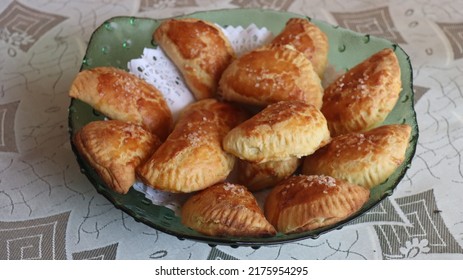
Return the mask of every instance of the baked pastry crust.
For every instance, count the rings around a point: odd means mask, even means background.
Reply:
[[[161,92],[145,81],[123,70],[112,67],[97,67],[95,68],[81,71],[74,80],[70,89],[69,95],[85,102],[108,117],[109,118],[137,124],[142,126],[162,139],[165,139],[172,129],[173,121],[171,112]]]
[[[216,26],[208,21],[190,18],[183,19],[170,19],[163,22],[155,31],[153,35],[155,40],[178,68],[182,74],[189,88],[198,100],[215,96],[219,80],[224,70],[234,58],[235,54],[230,43],[221,30]]]
[[[201,233],[212,236],[230,236],[253,237],[272,236],[276,234],[274,227],[266,220],[262,210],[259,207],[255,198],[244,186],[228,183],[221,183],[210,187],[195,194],[186,201],[181,210],[181,220],[183,224]]]
[[[293,46],[297,50],[303,53],[311,62],[315,71],[321,79],[325,71],[328,60],[329,43],[326,34],[317,26],[306,19],[302,18],[290,18],[287,22],[284,28],[271,42],[272,45],[284,45],[288,44]]]
[[[260,48],[243,55],[232,62],[223,73],[219,83],[219,94],[226,100],[255,105],[263,106],[285,100],[298,100],[307,103],[312,104],[319,109],[322,104],[323,89],[321,85],[321,80],[314,70],[310,61],[300,52],[289,45],[282,46],[270,46]]]
[[[256,163],[240,160],[237,161],[237,182],[245,186],[252,192],[258,191],[275,186],[276,184],[292,175],[296,171],[302,161],[296,157],[292,157],[285,160],[270,161],[262,163]]]
[[[270,223],[279,231],[287,234],[307,231],[334,224],[347,218],[359,210],[369,198],[370,191],[366,188],[324,175],[314,175],[310,176],[302,175],[298,175],[289,178],[282,182],[273,189],[267,197],[265,204],[265,215]]]
[[[230,104],[211,99],[204,99],[190,105],[182,112],[174,129],[167,139],[151,157],[136,170],[140,179],[147,185],[163,191],[188,193],[206,188],[225,179],[233,168],[235,162],[235,158],[223,150],[221,144],[224,136],[235,126],[240,123],[247,117],[245,113]]]
[[[78,151],[83,157],[95,170],[108,187],[121,194],[125,194],[134,183],[136,179],[135,174],[135,169],[138,165],[149,157],[161,144],[159,138],[137,125],[115,120],[109,120],[107,121],[93,121],[86,125],[74,135],[73,141]]]
[[[321,146],[328,142],[330,137],[325,118],[319,110],[312,105],[297,101],[283,101],[269,105],[251,118],[247,120],[230,131],[225,137],[223,141],[223,146],[226,151],[244,160],[252,162],[263,162],[288,159],[294,157],[299,157],[310,155]]]
[[[345,180],[366,187],[371,188],[383,182],[403,163],[411,132],[411,128],[408,124],[400,125],[394,124],[381,126],[364,133],[351,133],[334,137],[330,143],[318,150],[310,156],[304,159],[302,172],[307,175],[316,174],[322,174]]]
[[[334,136],[350,132],[360,132],[368,130],[377,126],[382,123],[393,108],[398,100],[401,89],[401,70],[396,56],[392,49],[385,49],[378,52],[351,69],[328,86],[325,90],[323,98],[323,105],[321,109],[327,120],[331,135]]]

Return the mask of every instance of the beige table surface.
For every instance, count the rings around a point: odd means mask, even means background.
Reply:
[[[0,8],[0,259],[276,259],[463,259],[463,17],[463,1],[399,0],[370,1],[234,0],[230,1],[190,0],[169,1],[155,0],[126,1],[122,0],[89,1],[53,0],[1,0]],[[115,207],[95,189],[81,172],[70,147],[67,121],[69,100],[67,90],[80,67],[87,44],[94,29],[110,17],[124,15],[164,18],[204,10],[247,8],[251,7],[295,12],[360,32],[386,38],[397,43],[410,55],[414,71],[415,98],[420,134],[416,154],[411,167],[393,195],[354,223],[339,230],[325,234],[314,240],[304,240],[286,244],[251,248],[211,247],[206,244],[187,240],[183,241],[137,222],[130,216]]]

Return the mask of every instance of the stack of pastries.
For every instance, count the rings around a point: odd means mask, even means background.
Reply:
[[[370,189],[383,182],[403,163],[412,128],[404,124],[381,125],[395,105],[401,90],[401,75],[397,58],[391,48],[379,51],[349,70],[324,89],[321,82],[328,62],[329,41],[322,30],[305,18],[292,18],[270,43],[237,57],[227,38],[215,24],[204,20],[189,18],[164,20],[153,33],[153,38],[178,68],[197,101],[185,108],[175,123],[162,94],[157,88],[124,71],[110,67],[99,67],[79,72],[70,89],[70,96],[83,101],[104,114],[110,120],[90,122],[74,135],[73,142],[76,148],[96,171],[108,187],[121,194],[127,193],[136,180],[160,191],[191,194],[182,207],[181,220],[184,225],[206,235],[219,236],[259,237],[308,231],[331,225],[345,219],[359,211],[369,198]],[[260,207],[253,193],[268,190],[264,205]]]

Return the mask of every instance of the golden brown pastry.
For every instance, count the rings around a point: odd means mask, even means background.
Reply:
[[[406,150],[409,144],[411,129],[410,125],[386,125],[376,128],[364,133],[351,133],[334,137],[330,143],[318,150],[310,156],[304,159],[302,172],[307,175],[316,174],[322,174],[345,180],[365,187],[371,188],[385,181],[398,167],[404,161]]]
[[[223,150],[221,145],[223,138],[229,130],[247,118],[245,114],[228,103],[220,102],[214,99],[204,99],[192,104],[183,111],[173,131],[157,151],[143,164],[137,170],[138,176],[145,184],[163,191],[188,193],[206,188],[225,179],[233,168],[235,158]]]
[[[327,120],[331,135],[334,136],[350,132],[360,132],[368,130],[381,124],[396,104],[401,90],[401,72],[397,58],[392,49],[384,49],[370,57],[351,69],[326,88],[323,99],[323,105],[321,109]]]
[[[110,118],[141,125],[146,129],[155,134],[162,139],[165,139],[172,129],[173,123],[171,112],[162,94],[153,86],[141,79],[123,70],[112,67],[97,67],[95,68],[81,71],[74,80],[69,93],[71,97],[76,98],[83,101]]]
[[[270,223],[279,231],[287,234],[307,231],[334,224],[347,218],[359,210],[369,198],[370,191],[366,188],[324,175],[313,175],[311,176],[299,175],[288,178],[272,189],[265,202],[265,215]]]
[[[321,80],[314,70],[310,61],[300,52],[289,45],[280,46],[263,47],[245,54],[233,61],[230,65],[224,72],[219,83],[219,94],[226,100],[255,105],[263,106],[281,101],[290,100],[297,100],[314,105],[318,110],[322,104],[323,89],[321,85]]]
[[[203,234],[213,236],[230,236],[253,237],[271,236],[277,234],[272,225],[266,220],[254,197],[244,186],[227,183],[221,183],[203,190],[189,198],[182,207],[181,214],[181,220],[183,224]]]
[[[312,154],[316,150],[330,140],[330,137],[325,118],[319,110],[312,105],[297,101],[282,101],[270,105],[254,116],[231,130],[225,137],[223,141],[223,146],[226,151],[244,160],[252,162],[263,162],[288,159],[292,157],[300,157]]]
[[[208,21],[189,18],[183,19],[170,19],[163,22],[154,32],[153,36],[155,40],[178,68],[182,74],[189,88],[198,100],[215,96],[219,80],[224,70],[236,56],[229,41],[218,27]]]
[[[326,34],[317,26],[306,19],[302,18],[290,18],[287,22],[283,30],[272,40],[271,44],[276,45],[283,45],[290,44],[297,50],[303,53],[311,62],[315,71],[321,79],[322,78],[327,64],[328,58],[329,43]]]
[[[262,163],[254,163],[241,160],[237,160],[237,179],[239,183],[246,186],[251,192],[257,191],[275,186],[277,183],[290,176],[294,173],[300,164],[301,160],[296,157],[292,157],[285,160],[270,161]]]
[[[161,144],[159,138],[137,125],[116,120],[109,120],[107,121],[94,121],[87,124],[74,135],[73,141],[78,151],[83,157],[95,170],[108,187],[119,193],[126,194],[135,181],[135,169],[138,165],[149,157]]]

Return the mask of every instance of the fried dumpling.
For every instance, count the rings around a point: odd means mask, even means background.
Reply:
[[[125,194],[134,183],[136,179],[135,172],[135,168],[146,159],[159,147],[161,143],[158,137],[137,125],[116,120],[109,120],[107,121],[94,121],[87,124],[74,135],[73,142],[77,150],[83,157],[95,170],[108,187],[121,194]]]
[[[187,193],[203,189],[224,180],[232,170],[235,162],[235,157],[225,152],[222,148],[223,137],[235,126],[242,122],[247,116],[244,112],[228,103],[222,102],[215,99],[204,99],[190,105],[180,114],[179,119],[172,132],[166,140],[149,159],[136,170],[140,179],[147,185],[163,191]]]
[[[299,175],[288,178],[272,189],[265,202],[265,215],[270,223],[280,232],[287,234],[307,231],[334,224],[347,218],[358,211],[365,203],[369,198],[370,191],[366,188],[324,175],[315,175],[309,176],[303,175]]]
[[[284,45],[288,44],[293,46],[297,50],[303,53],[311,62],[315,71],[321,79],[322,78],[328,61],[328,57],[329,43],[326,35],[319,27],[312,23],[308,19],[300,18],[290,18],[287,22],[284,28],[271,42],[272,45]]]
[[[351,133],[338,136],[333,138],[331,142],[318,150],[313,154],[304,159],[302,172],[307,175],[316,174],[322,174],[345,180],[358,185],[371,188],[383,182],[403,163],[411,132],[411,127],[406,124],[401,125],[384,125],[363,133]]]
[[[312,154],[317,149],[329,141],[330,137],[325,118],[319,110],[312,105],[297,101],[282,101],[270,105],[252,117],[230,131],[225,137],[223,141],[223,146],[226,151],[244,160],[252,162],[262,162],[288,159],[292,157],[300,157]]]
[[[238,160],[237,165],[237,179],[239,183],[246,186],[252,192],[261,190],[275,186],[276,184],[290,176],[296,171],[300,164],[301,160],[296,157],[292,157],[285,160],[278,160],[261,163],[254,163],[242,160]]]
[[[171,112],[161,92],[153,86],[149,84],[145,81],[123,70],[112,67],[97,67],[87,70],[80,71],[74,80],[70,89],[69,95],[74,98],[81,100],[111,119],[115,119],[140,125],[152,133],[156,134],[160,139],[165,139],[172,129],[173,121]]]
[[[350,132],[362,132],[375,127],[381,124],[392,110],[398,100],[401,89],[401,70],[396,56],[392,49],[385,49],[378,52],[351,69],[337,79],[325,89],[323,99],[323,105],[321,109],[327,120],[331,135],[334,136]]]
[[[181,222],[186,226],[206,235],[215,236],[263,237],[264,236],[272,236],[276,234],[274,227],[267,221],[255,198],[244,186],[228,183],[221,183],[210,187],[195,194],[186,201],[182,207],[181,212]]]
[[[170,19],[163,22],[154,32],[153,37],[167,55],[177,67],[182,74],[187,85],[194,95],[198,100],[215,96],[219,80],[224,70],[234,58],[235,54],[230,43],[219,27],[207,21],[198,19],[188,18],[182,19]]]
[[[318,110],[322,104],[323,89],[321,85],[321,80],[314,70],[310,61],[300,52],[296,50],[290,45],[279,46],[263,47],[245,54],[233,61],[224,72],[219,83],[219,93],[225,100],[254,105],[263,106],[281,101],[292,100],[297,100],[314,105]]]

